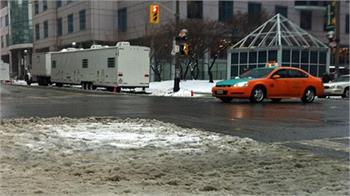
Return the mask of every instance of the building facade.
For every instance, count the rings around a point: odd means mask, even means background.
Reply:
[[[29,1],[23,0],[16,0],[12,1],[1,1],[0,19],[1,23],[0,33],[1,39],[1,57],[3,61],[10,64],[10,76],[16,78],[23,79],[27,69],[29,69],[31,63],[32,49],[33,45],[32,40],[32,18],[31,5]]]
[[[1,1],[0,4],[0,37],[1,41],[0,50],[1,58],[4,62],[9,63],[10,59],[10,54],[8,46],[9,46],[9,27],[8,8],[8,2],[6,1]]]
[[[101,44],[110,45],[115,44],[117,37],[117,27],[115,22],[117,19],[116,13],[117,7],[117,1],[78,1],[62,0],[52,1],[44,0],[42,1],[33,1],[33,23],[34,31],[33,35],[34,43],[33,48],[35,53],[39,53],[51,51],[56,51],[68,47],[72,47],[73,42],[78,47],[89,47],[93,44]]]

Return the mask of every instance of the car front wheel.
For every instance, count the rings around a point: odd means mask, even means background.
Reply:
[[[252,92],[250,98],[249,98],[251,102],[256,103],[261,103],[264,99],[266,95],[265,90],[263,87],[256,87]]]
[[[304,93],[303,97],[300,99],[305,103],[309,103],[313,102],[315,98],[315,94],[316,94],[314,89],[312,88],[308,88]]]
[[[344,98],[349,98],[349,87],[347,87],[344,91],[344,92],[342,96]]]

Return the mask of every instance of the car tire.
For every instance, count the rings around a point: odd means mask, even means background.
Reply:
[[[255,87],[252,92],[250,98],[249,98],[251,102],[256,103],[260,103],[265,99],[266,95],[266,91],[263,87],[259,86],[257,87]]]
[[[346,87],[343,93],[342,98],[349,98],[349,87]]]
[[[220,100],[224,103],[230,103],[231,102],[233,98],[227,97],[223,97],[225,98],[220,98]]]
[[[279,98],[271,98],[272,102],[274,103],[278,103],[283,99]]]
[[[303,97],[301,98],[302,102],[306,103],[310,103],[314,101],[316,94],[315,90],[312,88],[307,88],[304,93]]]

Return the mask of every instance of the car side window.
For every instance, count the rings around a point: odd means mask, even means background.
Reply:
[[[298,70],[291,69],[290,71],[289,69],[289,77],[292,78],[307,78],[308,76],[308,75]]]
[[[288,78],[288,73],[286,69],[281,69],[277,71],[272,75],[280,75],[280,78]]]

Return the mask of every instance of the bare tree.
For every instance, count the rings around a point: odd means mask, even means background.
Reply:
[[[153,30],[149,35],[142,38],[142,44],[151,47],[151,68],[155,75],[155,80],[160,81],[164,63],[171,63],[172,38],[178,34],[181,29],[186,29],[189,31],[187,40],[190,45],[190,54],[179,59],[181,63],[181,79],[185,79],[188,73],[190,73],[192,79],[197,79],[199,74],[198,64],[199,59],[203,59],[204,55],[211,54],[209,62],[206,63],[209,78],[209,82],[213,82],[212,68],[213,68],[217,59],[221,56],[226,53],[227,48],[244,37],[246,35],[263,22],[269,18],[268,14],[263,10],[259,16],[256,16],[257,19],[253,21],[248,21],[248,14],[239,12],[230,20],[224,23],[218,21],[206,20],[190,19],[182,20],[177,23],[173,22],[165,24],[160,27]]]

